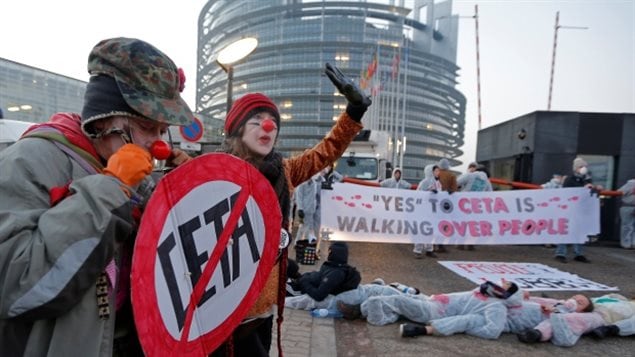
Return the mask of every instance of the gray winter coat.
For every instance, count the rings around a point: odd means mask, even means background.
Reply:
[[[120,188],[120,182],[112,177],[100,174],[92,174],[56,146],[53,142],[39,138],[25,138],[0,152],[0,347],[3,356],[111,356],[115,316],[114,297],[110,294],[110,319],[99,319],[96,295],[96,281],[113,257],[118,260],[116,243],[129,237],[133,231],[129,200]],[[49,193],[52,187],[62,187],[70,182],[70,195],[52,207]]]

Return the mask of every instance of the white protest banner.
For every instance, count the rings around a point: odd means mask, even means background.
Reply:
[[[530,291],[554,291],[558,290],[577,291],[618,291],[618,287],[611,287],[582,278],[576,275],[553,268],[546,265],[535,263],[484,262],[464,261],[439,261],[440,264],[457,274],[477,284],[480,284],[487,280],[498,283],[503,278],[509,281],[515,282],[520,288]]]
[[[270,184],[251,164],[227,154],[214,153],[200,156],[182,165],[161,179],[146,207],[135,244],[131,277],[132,305],[139,338],[146,355],[203,356],[208,355],[224,342],[238,325],[258,298],[275,262],[281,238],[281,215],[277,197]]]
[[[333,184],[333,190],[322,190],[322,227],[326,229],[333,240],[403,243],[466,244],[535,244],[558,243],[585,243],[587,236],[600,233],[600,217],[599,198],[586,188],[566,188],[554,190],[525,190],[482,192],[461,192],[450,195],[446,192],[432,193],[432,192],[371,187],[344,183]]]

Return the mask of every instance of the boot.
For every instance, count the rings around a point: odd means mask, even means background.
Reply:
[[[618,326],[614,325],[605,325],[607,326],[602,326],[598,327],[591,331],[591,336],[598,339],[603,339],[610,336],[618,336],[620,331]]]
[[[529,329],[517,334],[518,339],[522,342],[527,343],[533,343],[538,342],[541,340],[542,336],[541,332],[539,330],[533,329]]]
[[[421,335],[426,335],[427,333],[425,326],[423,326],[411,323],[405,323],[400,325],[400,333],[401,337],[415,337]]]

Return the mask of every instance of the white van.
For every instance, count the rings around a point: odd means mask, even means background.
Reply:
[[[0,150],[5,148],[17,141],[26,130],[35,123],[6,119],[0,119]]]

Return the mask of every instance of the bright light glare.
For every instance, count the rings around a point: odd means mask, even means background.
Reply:
[[[220,63],[224,65],[229,65],[234,63],[242,59],[248,55],[256,48],[258,44],[258,40],[252,37],[248,37],[239,40],[230,44],[221,50],[218,55],[217,60]]]

